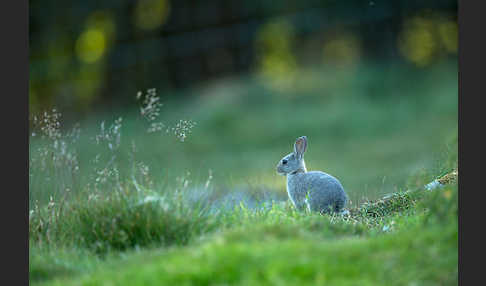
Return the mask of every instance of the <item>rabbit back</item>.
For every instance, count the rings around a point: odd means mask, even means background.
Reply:
[[[297,208],[301,209],[305,206],[313,211],[328,213],[332,211],[335,212],[340,212],[344,207],[348,199],[346,194],[339,180],[329,174],[319,171],[309,171],[311,172],[300,173],[289,175],[287,185],[288,193],[292,201]]]

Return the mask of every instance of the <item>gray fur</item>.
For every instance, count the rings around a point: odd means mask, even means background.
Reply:
[[[348,198],[339,180],[330,175],[320,171],[313,171],[307,172],[304,160],[304,153],[307,147],[307,139],[305,135],[296,139],[294,146],[294,152],[287,155],[280,160],[277,166],[277,172],[282,175],[286,175],[287,179],[287,191],[290,199],[293,204],[298,210],[302,210],[306,208],[311,211],[317,211],[322,213],[337,212],[341,212],[346,204]]]

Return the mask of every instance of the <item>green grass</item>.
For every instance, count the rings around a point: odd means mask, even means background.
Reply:
[[[454,270],[458,259],[448,250],[456,244],[453,230],[443,233],[444,237],[437,237],[434,233],[437,229],[409,232],[403,235],[399,233],[388,237],[380,237],[372,240],[356,238],[335,240],[323,243],[321,239],[296,237],[285,239],[269,238],[263,241],[235,242],[225,240],[224,236],[215,242],[200,247],[171,252],[164,255],[135,263],[73,283],[73,285],[105,285],[109,282],[113,285],[218,285],[224,284],[237,285],[360,285],[408,285],[413,282],[422,285],[452,284],[458,282]]]
[[[348,73],[309,69],[301,72],[302,83],[286,90],[274,90],[255,78],[241,78],[187,91],[194,94],[190,101],[165,101],[159,119],[169,126],[174,126],[180,118],[191,120],[197,124],[184,142],[165,132],[147,133],[148,124],[134,111],[115,111],[80,122],[80,134],[63,129],[61,135],[46,139],[31,136],[30,157],[29,273],[32,285],[357,285],[457,285],[457,187],[453,185],[438,191],[425,193],[421,186],[457,167],[457,73],[455,65],[444,63],[433,68],[421,70],[398,66],[368,65]],[[296,212],[287,200],[285,178],[276,174],[275,165],[280,158],[292,150],[293,139],[306,134],[309,140],[306,163],[309,170],[323,170],[339,178],[350,198],[350,216],[327,216]],[[100,122],[105,120],[105,132],[120,115],[124,120],[98,145],[94,139],[100,132]]]
[[[119,192],[106,196],[94,198],[82,198],[61,203],[62,205],[43,208],[39,208],[31,212],[29,224],[30,241],[38,244],[76,246],[85,247],[97,253],[103,254],[111,250],[125,250],[129,248],[149,246],[156,244],[160,246],[176,244],[186,244],[191,238],[214,228],[205,209],[194,204],[186,205],[180,197],[163,198],[159,201],[143,203],[144,196],[134,191],[130,192]]]
[[[399,196],[391,197],[389,206],[395,206],[387,215],[377,216],[369,211],[369,206],[364,206],[352,216],[326,216],[298,213],[283,206],[275,206],[269,210],[256,212],[243,208],[229,212],[219,218],[219,229],[208,235],[201,236],[190,245],[147,250],[129,251],[122,255],[113,251],[102,260],[91,252],[66,254],[58,251],[43,253],[34,247],[35,254],[31,266],[31,279],[39,282],[43,276],[57,277],[44,285],[219,285],[223,284],[238,285],[313,285],[317,284],[348,285],[408,285],[413,282],[422,285],[452,285],[457,282],[457,189],[454,185],[441,190],[426,193],[422,190],[413,191],[406,201]]]

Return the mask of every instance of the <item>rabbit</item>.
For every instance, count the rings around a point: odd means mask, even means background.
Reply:
[[[307,136],[302,136],[296,139],[293,153],[288,154],[279,161],[276,168],[278,174],[283,175],[287,177],[287,192],[290,199],[295,208],[301,211],[306,208],[310,211],[317,211],[321,213],[329,213],[334,212],[338,213],[345,212],[343,209],[347,202],[348,198],[339,180],[330,175],[320,171],[307,171],[304,160],[304,156],[307,146]]]

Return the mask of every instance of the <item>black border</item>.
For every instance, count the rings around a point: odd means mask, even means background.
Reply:
[[[479,285],[483,279],[480,275],[484,264],[479,246],[484,246],[484,241],[480,234],[483,230],[484,221],[483,220],[484,200],[479,197],[483,192],[481,179],[485,177],[483,163],[477,151],[484,150],[484,144],[481,139],[485,129],[483,125],[485,121],[481,118],[484,113],[484,105],[480,104],[479,99],[484,96],[484,85],[486,81],[484,73],[486,66],[485,54],[486,48],[484,39],[485,11],[484,1],[473,1],[463,0],[458,2],[459,50],[458,68],[459,72],[459,119],[459,137],[458,141],[459,153],[459,218],[458,247],[459,255],[458,268],[460,285]],[[479,100],[474,105],[474,99]],[[475,163],[473,159],[477,159]]]
[[[2,66],[2,105],[1,119],[4,124],[3,140],[0,140],[3,144],[2,169],[2,204],[0,215],[3,222],[2,229],[2,252],[3,268],[1,281],[3,285],[29,285],[28,253],[29,249],[28,240],[28,88],[29,84],[28,77],[28,63],[29,49],[28,26],[29,20],[28,1],[4,1],[1,8],[0,25],[2,42],[1,46]]]

